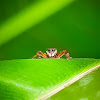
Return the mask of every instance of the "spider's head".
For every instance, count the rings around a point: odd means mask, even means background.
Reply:
[[[48,56],[51,57],[52,57],[57,54],[57,49],[55,48],[48,48],[50,49],[46,49],[48,50],[46,51]]]

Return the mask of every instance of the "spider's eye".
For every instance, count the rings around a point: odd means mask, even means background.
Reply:
[[[48,49],[49,52],[52,50]]]
[[[51,50],[54,51],[54,49]]]

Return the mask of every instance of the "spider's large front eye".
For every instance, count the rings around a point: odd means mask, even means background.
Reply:
[[[48,49],[49,52],[52,50]]]
[[[54,51],[54,49],[51,50]]]

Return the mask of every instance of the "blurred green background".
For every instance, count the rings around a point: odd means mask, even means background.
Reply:
[[[31,58],[35,55],[38,50],[45,52],[47,48],[49,48],[53,47],[58,49],[58,52],[63,51],[61,50],[66,49],[70,54],[73,58],[79,58],[77,57],[84,58],[100,58],[100,22],[99,24],[100,16],[100,0],[68,0],[68,3],[66,2],[67,0],[53,0],[54,4],[54,6],[50,5],[49,0],[2,0],[0,2],[0,44],[0,60],[11,59],[27,59]],[[22,15],[26,14],[27,12],[26,20],[27,18],[27,23],[17,18],[22,17],[22,19],[26,19]],[[35,10],[35,15],[33,10],[33,15],[32,16],[31,11],[31,7],[34,7]],[[45,11],[48,7],[53,10],[47,11]],[[62,3],[61,7],[56,8],[59,3],[59,5]],[[36,19],[37,21],[35,24],[30,21],[35,21]],[[10,27],[10,32],[6,30],[6,29]],[[11,28],[10,25],[11,21],[12,23],[13,28],[12,26]],[[36,18],[34,20],[34,16],[37,14]],[[19,21],[18,25],[16,26],[15,24]],[[48,5],[44,2],[46,2],[48,1]],[[16,20],[14,24],[14,25],[13,24],[14,20]],[[30,12],[30,15],[28,15],[28,12]],[[42,9],[40,6],[43,5]],[[11,36],[13,38],[10,38],[10,34]],[[28,10],[26,12],[25,8],[26,9]],[[23,31],[19,31],[17,30],[22,30]],[[37,5],[38,3],[39,5],[38,7]],[[45,12],[44,14],[43,9]],[[40,17],[43,16],[43,18]],[[18,35],[13,35],[16,34]]]

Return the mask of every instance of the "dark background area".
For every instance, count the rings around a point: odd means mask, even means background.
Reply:
[[[32,27],[31,27],[20,35],[17,36],[1,46],[0,49],[0,60],[11,59],[29,59],[33,57],[39,49],[40,50],[46,53],[46,49],[49,48],[53,48],[53,47],[58,49],[58,52],[63,51],[61,50],[66,49],[70,54],[73,58],[100,58],[100,1],[98,0],[75,0],[75,1],[65,7],[59,11],[52,15],[47,18],[36,25]],[[4,1],[0,1],[0,24],[1,26],[3,22],[11,17],[11,16],[15,15],[20,11],[27,7],[32,3],[35,3],[40,1],[38,0],[8,0],[10,1],[5,0]]]

